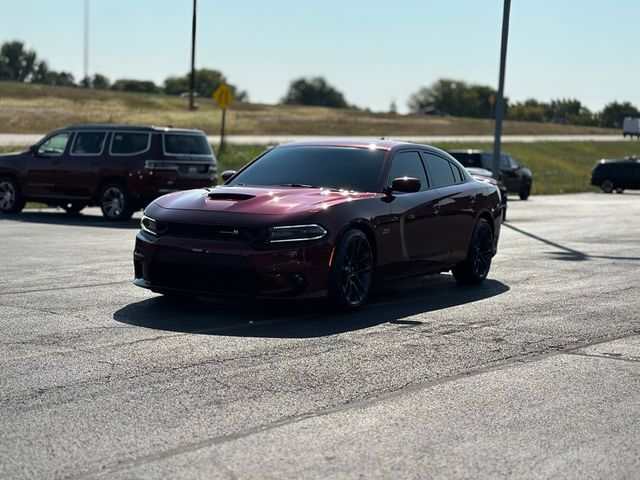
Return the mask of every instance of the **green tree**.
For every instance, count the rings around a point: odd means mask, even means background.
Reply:
[[[140,80],[130,79],[120,79],[115,81],[111,87],[111,90],[120,91],[132,92],[147,93],[161,93],[161,89],[157,86],[151,81]]]
[[[537,122],[542,122],[546,120],[545,113],[548,107],[548,104],[544,104],[534,99],[528,99],[523,102],[517,102],[510,106],[507,112],[507,118],[513,120]]]
[[[211,69],[197,69],[195,72],[195,91],[201,96],[206,97],[210,97],[217,88],[223,83],[227,83],[234,94],[235,100],[240,101],[248,101],[248,96],[246,91],[240,91],[235,85],[229,84],[226,78],[221,72]],[[164,82],[164,93],[171,95],[179,95],[189,91],[190,85],[190,73],[183,76],[176,76],[168,77]]]
[[[599,116],[600,123],[603,127],[618,128],[622,128],[623,119],[626,117],[636,117],[640,116],[640,110],[629,102],[625,102],[619,103],[615,101],[606,105],[600,113]]]
[[[110,82],[108,78],[104,75],[97,73],[96,72],[91,79],[90,84],[92,88],[97,89],[108,89],[110,86]]]
[[[315,77],[313,78],[300,78],[292,81],[289,87],[287,94],[282,98],[281,103],[287,104],[304,105],[321,106],[337,108],[350,108],[343,95],[343,94],[327,83],[325,79],[321,77]]]
[[[0,80],[25,82],[30,80],[36,67],[36,53],[32,50],[25,50],[23,42],[18,41],[13,41],[9,42],[5,42],[0,49]]]
[[[429,86],[420,89],[409,97],[408,106],[413,113],[420,113],[426,109],[438,111],[456,116],[483,118],[492,118],[493,114],[496,95],[496,91],[488,86],[469,84],[465,82],[445,78],[438,80]]]

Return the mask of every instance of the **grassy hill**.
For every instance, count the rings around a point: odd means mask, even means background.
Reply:
[[[166,125],[189,128],[200,128],[211,134],[219,133],[220,112],[211,99],[197,98],[198,110],[194,112],[187,111],[187,99],[161,95],[117,92],[5,82],[0,82],[0,133],[43,133],[65,125],[83,123],[116,123]],[[439,117],[365,112],[317,107],[254,104],[235,102],[227,112],[227,133],[232,134],[266,134],[394,136],[411,135],[480,135],[494,133],[492,120],[451,117]],[[601,134],[620,133],[616,130],[545,123],[506,121],[504,125],[504,134]]]

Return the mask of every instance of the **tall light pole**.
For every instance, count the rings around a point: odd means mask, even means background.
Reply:
[[[89,0],[85,0],[84,5],[84,34],[83,43],[84,47],[83,56],[83,64],[84,76],[83,83],[85,87],[89,87]]]
[[[189,99],[189,109],[194,111],[195,107],[194,101],[195,85],[195,54],[196,32],[196,20],[197,0],[193,0],[192,28],[191,70],[190,80]]]
[[[510,0],[504,0],[500,60],[499,83],[495,107],[495,130],[492,169],[493,177],[497,180],[500,176],[500,156],[502,127],[502,123],[504,112],[504,88],[505,70],[509,24],[510,8]]]

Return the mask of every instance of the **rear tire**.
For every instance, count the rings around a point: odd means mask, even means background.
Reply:
[[[528,199],[530,195],[531,187],[530,185],[523,187],[519,193],[519,198],[522,200],[526,200]]]
[[[604,179],[601,184],[601,188],[604,193],[612,193],[615,187],[614,182],[609,179]]]
[[[16,180],[12,177],[0,177],[0,212],[4,214],[17,214],[21,212],[25,205],[26,201],[20,189],[20,187]]]
[[[373,282],[374,267],[372,249],[366,236],[361,230],[353,229],[347,231],[342,237],[335,251],[333,263],[330,274],[329,295],[332,302],[339,310],[352,311],[358,309],[365,303],[369,295]]]
[[[481,218],[477,220],[473,231],[466,259],[452,269],[453,276],[459,284],[465,285],[482,283],[486,277],[490,269],[493,252],[493,233],[489,224],[485,219]]]
[[[116,182],[106,184],[102,189],[99,196],[99,202],[103,214],[106,219],[110,221],[122,221],[130,219],[133,214],[133,203],[130,195],[125,186],[121,183]]]

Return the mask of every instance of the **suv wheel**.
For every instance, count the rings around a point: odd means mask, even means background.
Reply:
[[[484,281],[490,269],[493,252],[493,234],[489,224],[485,219],[479,218],[476,224],[472,236],[466,259],[452,269],[453,276],[459,284],[476,284]]]
[[[105,218],[111,221],[119,221],[128,220],[133,214],[132,200],[126,188],[120,183],[109,183],[103,187],[100,194],[99,201],[102,212]]]
[[[602,181],[601,186],[603,192],[606,193],[612,193],[615,187],[614,183],[610,180],[606,179]]]
[[[519,198],[522,200],[526,200],[529,198],[531,189],[531,185],[527,185],[520,190],[519,194]]]
[[[22,194],[18,183],[11,177],[2,177],[0,180],[0,212],[7,214],[16,214],[21,212],[24,207],[26,202]]]

